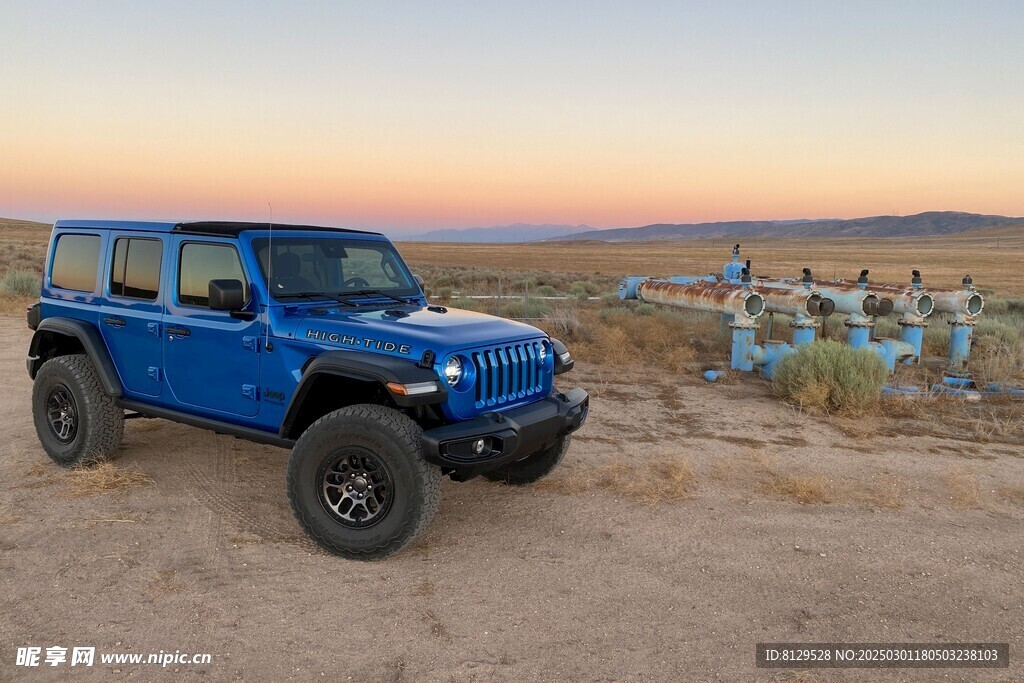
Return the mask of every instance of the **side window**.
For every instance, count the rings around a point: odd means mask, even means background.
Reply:
[[[97,274],[99,267],[100,237],[96,235],[63,234],[58,237],[51,266],[50,282],[53,287],[84,292],[93,292],[96,287]]]
[[[158,297],[161,268],[162,242],[156,239],[140,238],[118,238],[115,243],[110,285],[111,295],[153,301]]]
[[[233,279],[241,281],[248,293],[247,283],[237,251],[232,246],[208,243],[188,243],[182,246],[180,254],[178,296],[179,302],[183,305],[201,307],[209,307],[209,281],[215,279]]]

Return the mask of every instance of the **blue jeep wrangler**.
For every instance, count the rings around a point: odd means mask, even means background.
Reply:
[[[588,394],[579,388],[563,393],[553,388],[553,376],[570,370],[574,362],[564,345],[531,326],[487,315],[432,305],[392,243],[381,234],[310,226],[225,222],[150,222],[60,221],[53,227],[40,301],[28,310],[28,325],[35,330],[26,364],[33,380],[33,421],[44,449],[60,466],[87,464],[108,457],[119,447],[125,418],[164,418],[262,443],[291,448],[286,487],[295,518],[314,541],[333,553],[357,559],[381,558],[402,548],[431,520],[439,502],[442,475],[461,481],[478,475],[516,485],[534,482],[557,466],[588,412]]]

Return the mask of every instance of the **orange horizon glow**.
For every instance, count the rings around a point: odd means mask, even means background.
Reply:
[[[259,37],[214,31],[197,39],[199,56],[179,53],[160,41],[162,28],[144,8],[135,9],[146,28],[109,25],[93,16],[35,16],[26,8],[0,34],[13,53],[0,75],[18,102],[0,111],[0,215],[49,220],[64,217],[265,219],[272,202],[275,219],[390,229],[397,232],[521,223],[586,224],[597,228],[731,220],[837,218],[943,210],[1018,216],[1024,213],[1024,93],[1020,71],[1024,56],[1019,41],[1000,42],[1005,18],[977,19],[989,41],[967,60],[940,52],[946,31],[964,30],[964,17],[911,27],[904,53],[848,55],[823,39],[816,54],[789,43],[833,27],[830,12],[778,28],[791,34],[765,37],[756,21],[684,7],[675,19],[727,31],[693,46],[651,47],[639,38],[656,29],[660,16],[630,15],[644,30],[617,27],[620,17],[610,16],[593,31],[625,32],[619,52],[587,51],[589,35],[563,37],[533,23],[499,31],[483,9],[455,43],[431,43],[433,51],[401,54],[402,40],[425,31],[453,35],[436,16],[397,29],[384,11],[325,8],[320,19],[337,32],[356,21],[346,41],[293,43],[281,58],[260,54]],[[850,47],[902,34],[898,27],[876,28],[865,15],[862,32],[828,38]],[[49,53],[38,55],[19,21],[57,32]],[[311,22],[284,15],[299,36],[326,30]],[[555,38],[572,41],[584,55],[562,49]],[[233,17],[216,15],[205,19],[230,27]],[[497,55],[478,51],[486,42]]]

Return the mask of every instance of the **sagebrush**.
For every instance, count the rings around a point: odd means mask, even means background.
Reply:
[[[798,348],[795,352],[779,360],[773,376],[773,389],[777,395],[806,409],[825,413],[862,414],[870,411],[877,403],[889,374],[887,366],[880,356],[871,349],[856,349],[834,340],[821,340]]]

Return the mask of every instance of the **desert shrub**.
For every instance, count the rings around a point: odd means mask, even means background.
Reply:
[[[535,295],[541,297],[546,297],[557,296],[557,290],[553,286],[545,284],[538,286],[534,292]]]
[[[839,341],[845,340],[847,333],[847,328],[844,323],[846,317],[838,315],[831,315],[824,318],[821,330],[821,338]]]
[[[26,270],[12,269],[5,274],[0,285],[4,291],[10,294],[18,296],[38,296],[40,292],[40,275],[36,273]]]
[[[1007,346],[1014,346],[1021,342],[1022,334],[1024,330],[1006,322],[1002,319],[997,319],[980,317],[974,331],[975,340],[978,341],[985,338],[995,340]]]
[[[577,308],[570,306],[559,306],[543,316],[540,326],[552,336],[568,343],[574,343],[584,341],[588,338],[587,329],[580,316]]]
[[[589,296],[598,296],[602,291],[603,287],[599,284],[589,280],[577,280],[572,282],[571,287],[574,292],[579,291],[585,292]]]
[[[445,302],[450,301],[453,294],[452,288],[447,286],[438,288],[434,296],[438,299]]]
[[[587,325],[589,341],[573,350],[582,360],[608,365],[651,364],[673,372],[683,372],[689,369],[696,355],[691,340],[704,336],[701,322],[677,314],[669,309],[659,308],[653,315],[637,316],[628,308],[601,308],[591,319],[593,323]]]
[[[1024,313],[1024,298],[1002,299],[986,299],[984,309],[984,316],[998,316],[1017,313]]]
[[[657,308],[654,304],[646,303],[642,303],[638,305],[632,310],[638,315],[645,316],[653,315],[657,312]]]
[[[1010,341],[1003,340],[996,336],[980,336],[976,339],[971,360],[971,369],[976,379],[983,383],[996,383],[1000,384],[1013,382],[1024,377],[1024,341],[1019,336]]]
[[[503,304],[500,311],[500,316],[508,318],[542,318],[549,313],[551,309],[550,305],[547,301],[530,297],[526,299],[519,297]]]
[[[469,311],[486,312],[486,305],[484,301],[475,299],[471,299],[467,297],[461,297],[450,303],[452,307]]]
[[[923,354],[926,356],[944,356],[948,355],[949,343],[950,327],[946,316],[939,314],[928,317],[928,327],[925,328],[923,334]]]
[[[888,368],[879,355],[871,349],[855,349],[836,341],[823,340],[802,347],[778,362],[773,377],[773,389],[780,396],[807,409],[829,413],[864,414],[876,405],[888,376]]]

